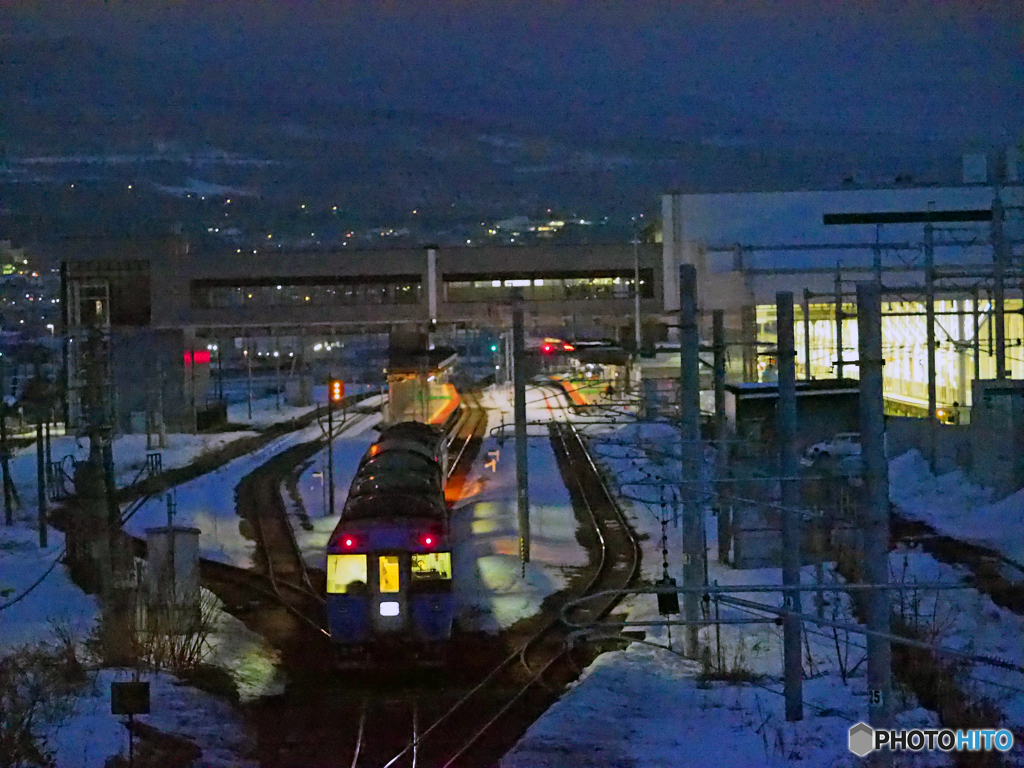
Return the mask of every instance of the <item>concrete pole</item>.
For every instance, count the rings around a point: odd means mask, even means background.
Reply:
[[[996,379],[1006,379],[1005,332],[1005,271],[1008,261],[1006,257],[1006,241],[1004,233],[1004,209],[998,187],[992,205],[991,237],[993,252],[994,274],[995,330]]]
[[[248,418],[251,423],[252,417],[252,402],[253,398],[252,373],[252,360],[251,337],[246,336],[245,354],[247,366],[247,402]]]
[[[530,560],[530,526],[529,515],[528,470],[526,401],[525,396],[526,382],[524,358],[524,342],[523,295],[521,289],[514,289],[512,300],[513,317],[514,421],[516,452],[517,505],[521,560],[524,568]]]
[[[935,471],[935,451],[936,401],[936,363],[935,340],[935,299],[934,240],[934,227],[929,221],[924,228],[926,310],[927,377],[928,415],[928,447],[929,453],[928,460],[932,470]],[[929,210],[933,206],[929,202]]]
[[[741,328],[743,360],[744,382],[750,383],[758,381],[758,356],[756,310],[756,306],[750,305],[741,306]]]
[[[804,336],[805,380],[812,380],[811,367],[811,332],[810,309],[810,294],[809,290],[805,288],[803,292],[802,308]]]
[[[633,241],[634,257],[634,331],[635,355],[639,355],[642,343],[641,326],[641,311],[640,278],[638,246],[639,240],[635,237]]]
[[[725,361],[726,351],[724,325],[724,310],[713,310],[713,344],[714,356],[713,361],[715,420],[715,438],[717,442],[716,461],[716,477],[720,480],[727,476],[728,468],[728,444],[726,437],[725,393],[724,389],[725,375]],[[718,562],[723,563],[728,561],[731,544],[731,521],[727,505],[716,495],[716,502],[718,525]]]
[[[956,302],[958,323],[957,338],[957,382],[958,402],[961,409],[967,405],[967,388],[966,333],[965,302],[962,298]],[[959,411],[956,415],[958,424],[960,417]]]
[[[9,463],[7,424],[8,405],[0,399],[0,468],[2,468],[2,476],[5,518],[5,525],[10,526],[14,525],[13,512],[13,504]],[[0,385],[0,397],[6,391]]]
[[[274,379],[275,387],[275,410],[281,411],[281,369],[280,346],[279,339],[276,333],[274,333],[274,345],[275,375]]]
[[[974,380],[980,380],[981,376],[980,371],[980,316],[979,312],[980,296],[980,291],[975,286],[972,296],[973,334]]]
[[[47,511],[45,474],[42,414],[37,417],[36,431],[37,455],[37,475],[39,548],[47,548],[48,544],[47,529]]]
[[[796,613],[801,613],[800,591],[801,545],[802,530],[799,503],[799,485],[795,478],[799,471],[799,462],[796,445],[797,418],[794,331],[794,308],[792,292],[784,291],[776,293],[778,341],[778,401],[777,424],[779,440],[779,462],[782,514],[782,576],[784,589],[784,600],[787,608]],[[798,617],[787,615],[784,620],[784,687],[786,718],[789,722],[803,719],[801,644],[801,625]]]
[[[842,305],[843,301],[841,269],[837,267],[835,282],[835,300],[836,350],[837,350],[836,365],[837,380],[843,379],[844,373],[843,330],[843,321],[844,317]]]
[[[693,265],[685,264],[679,266],[680,334],[680,389],[681,479],[685,483],[680,490],[683,503],[683,583],[687,586],[702,585],[704,578],[706,553],[704,549],[701,523],[703,512],[698,486],[703,458],[700,441],[699,336],[697,320],[696,271]],[[699,657],[699,627],[693,624],[686,627],[685,655],[694,659]],[[691,592],[684,595],[684,618],[688,621],[699,621],[699,594]]]
[[[889,516],[888,473],[884,447],[883,365],[881,322],[881,289],[876,283],[864,282],[857,285],[859,329],[860,405],[860,427],[865,475],[867,510],[864,516],[865,540],[863,571],[866,583],[883,585],[888,583]],[[869,698],[869,723],[876,728],[888,728],[891,709],[891,650],[889,640],[873,635],[867,638],[867,667]],[[886,589],[869,590],[867,601],[867,629],[885,634],[890,631],[889,593]]]

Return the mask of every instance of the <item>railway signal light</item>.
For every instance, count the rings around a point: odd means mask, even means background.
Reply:
[[[428,534],[421,535],[420,541],[421,545],[425,547],[431,547],[436,545],[437,541],[437,536],[433,534]]]
[[[490,350],[493,352],[497,352],[498,348],[499,347],[495,344],[493,344],[490,346]]]
[[[345,536],[342,540],[343,545],[347,548],[352,548],[356,546],[357,541],[355,537],[351,536]]]
[[[345,398],[345,389],[343,381],[336,379],[332,379],[329,383],[329,398],[332,403],[339,403]]]

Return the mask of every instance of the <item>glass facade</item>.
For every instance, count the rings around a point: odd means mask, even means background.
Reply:
[[[949,411],[956,402],[962,407],[971,406],[971,384],[977,370],[981,379],[994,378],[996,373],[993,324],[994,316],[993,302],[982,299],[976,309],[971,299],[935,300],[936,376],[936,402],[941,409]],[[883,372],[884,393],[890,410],[918,414],[928,403],[926,307],[922,301],[882,302]],[[835,378],[838,347],[834,304],[810,304],[809,309],[810,377],[816,379]],[[1005,305],[1006,368],[1009,378],[1024,378],[1024,326],[1021,299],[1007,299]],[[858,334],[855,304],[844,304],[842,327],[844,378],[857,378]],[[799,379],[806,378],[808,365],[803,309],[798,303],[795,308],[796,373]],[[777,340],[776,306],[760,304],[757,308],[758,341],[773,345]],[[775,361],[770,355],[760,355],[758,363],[758,378],[764,382],[776,376]]]
[[[444,286],[446,302],[481,302],[510,299],[512,289],[520,288],[527,301],[559,300],[629,299],[633,297],[634,274],[632,270],[603,272],[553,273],[546,274],[537,272],[529,274],[446,275]],[[654,298],[653,272],[649,269],[641,269],[640,274],[640,298]]]
[[[293,278],[286,282],[272,283],[252,281],[194,280],[191,284],[191,302],[194,309],[210,309],[246,307],[342,306],[406,304],[418,304],[421,299],[421,282],[419,276],[401,276],[373,281],[343,281],[336,278]]]

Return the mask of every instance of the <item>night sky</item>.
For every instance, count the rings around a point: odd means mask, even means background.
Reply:
[[[238,0],[234,2],[14,2],[0,1],[0,29],[12,35],[75,34],[116,46],[138,61],[141,72],[150,64],[183,68],[214,87],[268,95],[282,94],[359,107],[415,110],[504,122],[543,131],[678,138],[700,127],[741,143],[753,131],[775,136],[807,127],[825,133],[877,133],[910,138],[1007,143],[1019,141],[1024,130],[1024,3],[1002,0],[863,2],[609,2],[425,2],[353,3]]]

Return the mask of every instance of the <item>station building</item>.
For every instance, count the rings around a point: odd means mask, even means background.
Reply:
[[[776,291],[794,292],[798,376],[807,380],[856,377],[857,337],[855,283],[875,279],[884,286],[885,392],[890,409],[920,415],[927,404],[925,289],[931,283],[935,297],[937,398],[943,408],[969,413],[971,381],[995,376],[994,323],[997,264],[1004,275],[1007,376],[1024,379],[1024,307],[1021,300],[1024,193],[1014,172],[999,186],[979,180],[952,187],[893,186],[882,188],[723,194],[666,194],[662,201],[662,229],[655,242],[638,244],[503,246],[377,250],[199,252],[179,236],[140,241],[102,239],[54,241],[38,244],[62,261],[70,423],[81,419],[80,395],[86,377],[76,350],[88,317],[100,316],[111,332],[117,428],[127,431],[159,398],[164,419],[179,429],[194,429],[203,403],[210,399],[212,365],[220,364],[229,350],[244,355],[270,338],[296,338],[304,355],[338,337],[388,332],[398,326],[431,333],[440,345],[461,332],[510,327],[510,292],[518,288],[525,294],[527,331],[572,339],[609,338],[631,347],[634,334],[635,293],[638,289],[644,347],[673,338],[679,304],[678,265],[696,266],[703,338],[710,339],[710,310],[725,310],[730,380],[769,381],[773,378]],[[157,394],[150,384],[154,370],[165,383]]]

